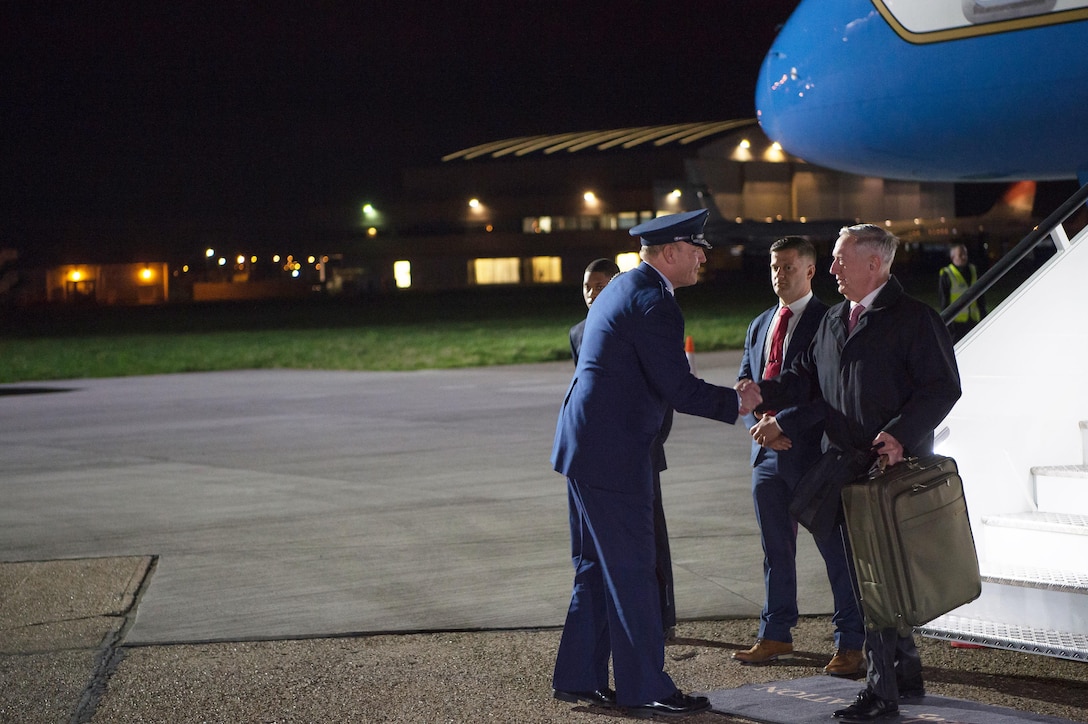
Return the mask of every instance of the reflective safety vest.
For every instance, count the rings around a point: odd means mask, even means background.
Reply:
[[[941,274],[948,276],[950,283],[950,305],[965,293],[969,287],[977,282],[977,270],[973,264],[969,264],[970,281],[965,280],[959,269],[953,263],[941,269]],[[977,304],[973,302],[954,318],[954,322],[980,321],[980,314]]]

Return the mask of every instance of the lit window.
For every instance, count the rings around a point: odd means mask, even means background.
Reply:
[[[532,274],[534,283],[559,283],[562,281],[561,258],[556,256],[541,256],[532,258]]]
[[[636,252],[625,252],[616,256],[615,260],[621,271],[626,271],[634,268],[638,266],[641,260],[639,254]]]
[[[515,284],[520,282],[520,263],[518,257],[508,258],[486,258],[476,259],[470,262],[470,273],[471,281],[478,285],[505,284]]]
[[[403,260],[394,262],[393,269],[395,284],[397,288],[410,288],[412,283],[411,274],[411,262],[406,260]]]
[[[637,225],[639,221],[637,212],[621,212],[617,215],[618,219],[618,225],[620,229],[630,229]]]

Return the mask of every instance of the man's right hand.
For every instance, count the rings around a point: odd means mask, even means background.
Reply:
[[[738,396],[739,414],[743,415],[749,413],[762,403],[762,398],[758,384],[749,379],[743,379],[738,382],[734,388]]]

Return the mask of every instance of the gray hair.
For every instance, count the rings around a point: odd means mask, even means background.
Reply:
[[[853,239],[857,245],[876,254],[881,258],[884,267],[890,267],[894,259],[896,249],[899,243],[899,239],[884,228],[874,224],[859,224],[840,229],[840,236],[846,235]]]

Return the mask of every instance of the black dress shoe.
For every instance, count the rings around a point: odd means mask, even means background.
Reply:
[[[583,702],[591,705],[603,707],[614,707],[616,704],[616,697],[615,693],[612,689],[605,687],[606,688],[585,692],[570,692],[554,690],[554,698],[558,700],[570,703],[576,703]]]
[[[684,694],[677,689],[673,694],[664,699],[637,706],[627,708],[629,714],[637,717],[646,718],[654,716],[677,717],[683,717],[710,709],[710,703],[707,697],[701,696],[692,696]]]
[[[854,703],[847,707],[833,712],[833,717],[837,718],[844,722],[856,723],[876,721],[883,718],[898,716],[899,711],[897,702],[883,699],[870,689],[866,689],[859,693]]]

